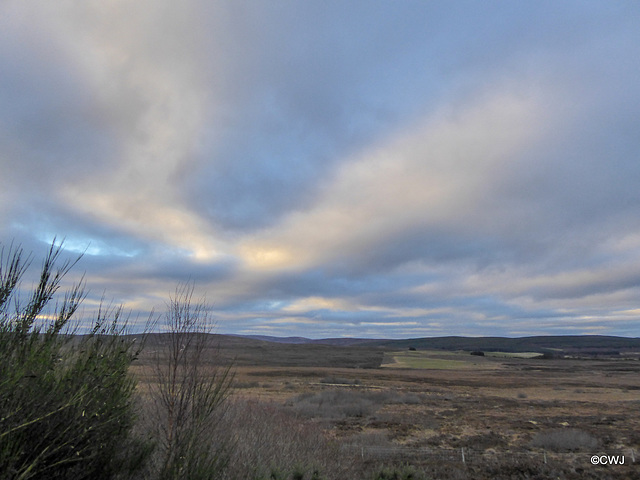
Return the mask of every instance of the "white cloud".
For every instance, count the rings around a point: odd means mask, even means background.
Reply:
[[[499,93],[483,95],[479,103],[452,112],[445,108],[398,137],[381,142],[378,146],[359,153],[336,172],[333,182],[326,186],[312,208],[293,213],[268,232],[262,232],[246,242],[245,249],[251,252],[264,252],[263,262],[275,268],[302,268],[351,255],[356,257],[370,246],[415,227],[444,226],[461,232],[477,226],[492,213],[481,211],[486,196],[491,196],[492,184],[509,162],[517,162],[520,153],[537,140],[544,129],[545,112],[541,111],[539,99]]]

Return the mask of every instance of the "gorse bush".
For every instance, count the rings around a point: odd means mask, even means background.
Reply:
[[[139,346],[123,335],[126,322],[122,322],[120,309],[100,309],[90,333],[74,337],[70,322],[85,296],[82,284],[77,284],[61,299],[57,298],[62,279],[77,261],[60,262],[61,246],[56,246],[54,241],[42,264],[39,280],[29,296],[22,295],[19,286],[31,262],[31,256],[24,257],[23,249],[11,247],[0,250],[0,471],[6,479],[94,479],[125,478],[139,470],[150,450],[148,443],[136,439],[131,434],[135,419],[133,405],[135,383],[127,370],[139,352]],[[52,312],[45,310],[54,299],[56,307]]]

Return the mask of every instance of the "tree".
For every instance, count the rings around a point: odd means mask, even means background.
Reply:
[[[133,405],[135,382],[128,372],[129,365],[138,357],[141,346],[136,344],[133,338],[125,336],[126,327],[121,308],[101,308],[90,332],[81,336],[77,335],[71,322],[85,296],[83,281],[76,284],[60,299],[58,294],[63,278],[80,259],[61,261],[62,244],[56,246],[55,239],[42,263],[39,280],[25,302],[19,287],[32,259],[31,254],[26,257],[21,247],[0,248],[0,472],[9,479],[106,479],[133,475],[143,464],[150,451],[149,444],[131,435],[135,420]],[[54,299],[56,305],[50,314],[47,309]]]
[[[227,444],[213,433],[222,415],[233,377],[230,365],[221,365],[211,335],[213,327],[208,305],[203,301],[193,302],[194,285],[190,283],[179,285],[168,303],[163,325],[166,332],[161,336],[163,340],[156,353],[151,394],[153,400],[156,430],[158,441],[157,477],[161,479],[212,479],[220,476],[225,466],[227,451]]]

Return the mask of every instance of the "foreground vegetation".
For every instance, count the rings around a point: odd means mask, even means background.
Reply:
[[[84,297],[82,285],[75,285],[53,311],[45,310],[56,295],[64,276],[75,263],[67,261],[56,267],[62,249],[52,245],[42,265],[39,282],[29,296],[22,296],[19,287],[30,261],[20,248],[0,251],[0,468],[3,478],[29,479],[50,478],[125,478],[136,474],[150,450],[149,442],[131,435],[135,424],[134,403],[135,382],[128,369],[140,351],[134,341],[123,336],[125,325],[121,320],[121,309],[100,310],[89,335],[74,337],[70,322]]]
[[[210,309],[204,301],[193,299],[193,286],[181,285],[168,299],[166,313],[153,321],[161,323],[162,334],[129,335],[121,308],[101,308],[89,333],[74,336],[73,319],[85,295],[81,284],[62,295],[58,292],[63,278],[76,262],[61,260],[61,247],[52,246],[42,265],[39,280],[31,294],[20,292],[20,283],[31,260],[18,248],[10,248],[0,254],[0,479],[251,479],[255,480],[412,479],[637,478],[638,467],[634,457],[640,448],[640,419],[636,416],[640,400],[640,363],[637,355],[601,357],[594,359],[522,358],[530,355],[471,355],[467,352],[415,349],[370,345],[287,345],[211,335]],[[624,455],[623,465],[590,465],[591,454]],[[490,351],[475,338],[472,347]]]

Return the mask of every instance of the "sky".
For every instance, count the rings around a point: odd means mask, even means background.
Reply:
[[[88,293],[83,312],[88,319],[101,298],[124,306],[136,321],[152,310],[159,315],[176,286],[192,281],[196,296],[210,304],[218,333],[284,336],[402,338],[454,335],[505,336],[592,334],[640,337],[640,4],[635,1],[416,1],[108,0],[5,0],[0,3],[0,243],[19,244],[33,255],[32,276],[53,239],[64,240],[65,255],[85,254],[65,280],[70,284],[84,275]]]

